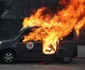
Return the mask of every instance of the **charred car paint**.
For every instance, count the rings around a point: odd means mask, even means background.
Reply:
[[[11,63],[15,61],[16,60],[22,59],[21,60],[25,59],[30,60],[37,60],[35,59],[44,60],[42,59],[46,60],[50,59],[55,60],[58,58],[62,60],[61,61],[64,63],[70,63],[71,62],[73,58],[77,56],[77,44],[72,41],[66,41],[60,42],[58,46],[59,46],[58,52],[55,52],[55,54],[44,54],[42,50],[43,46],[42,48],[42,42],[40,41],[30,41],[26,43],[24,43],[22,42],[23,38],[23,35],[29,32],[32,32],[33,31],[32,28],[39,28],[35,26],[33,27],[27,27],[20,30],[14,37],[14,38],[7,40],[0,41],[0,57],[3,62],[7,63]]]

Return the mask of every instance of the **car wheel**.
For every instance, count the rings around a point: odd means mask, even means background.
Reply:
[[[15,53],[12,51],[8,50],[6,51],[2,54],[1,58],[3,62],[9,64],[15,61]]]
[[[72,57],[62,57],[61,59],[62,63],[66,63],[65,64],[73,62],[72,61]]]

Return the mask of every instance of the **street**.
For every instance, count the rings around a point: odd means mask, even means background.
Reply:
[[[26,62],[20,61],[22,62],[17,62],[14,64],[4,64],[0,63],[0,70],[85,70],[85,58],[76,58],[72,60],[74,61],[70,64],[63,64],[59,62],[54,63],[56,62],[54,62],[46,64],[45,64],[42,62],[35,62],[37,61],[33,62],[24,61]]]

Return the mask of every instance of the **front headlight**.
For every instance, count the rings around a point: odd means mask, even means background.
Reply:
[[[2,41],[0,41],[0,46],[2,43]]]

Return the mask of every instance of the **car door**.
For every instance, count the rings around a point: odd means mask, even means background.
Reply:
[[[40,42],[35,41],[37,42],[28,42],[24,43],[20,41],[18,41],[14,44],[16,45],[16,49],[18,53],[17,53],[19,58],[30,59],[40,59],[41,58],[43,53],[42,50],[42,43]]]
[[[40,41],[30,42],[29,41],[24,43],[23,40],[25,35],[29,35],[27,34],[30,33],[31,30],[27,29],[27,30],[21,32],[17,39],[16,43],[15,43],[17,47],[17,52],[19,53],[17,53],[20,59],[21,58],[34,59],[42,58],[41,57],[43,53],[42,50],[42,43]]]

